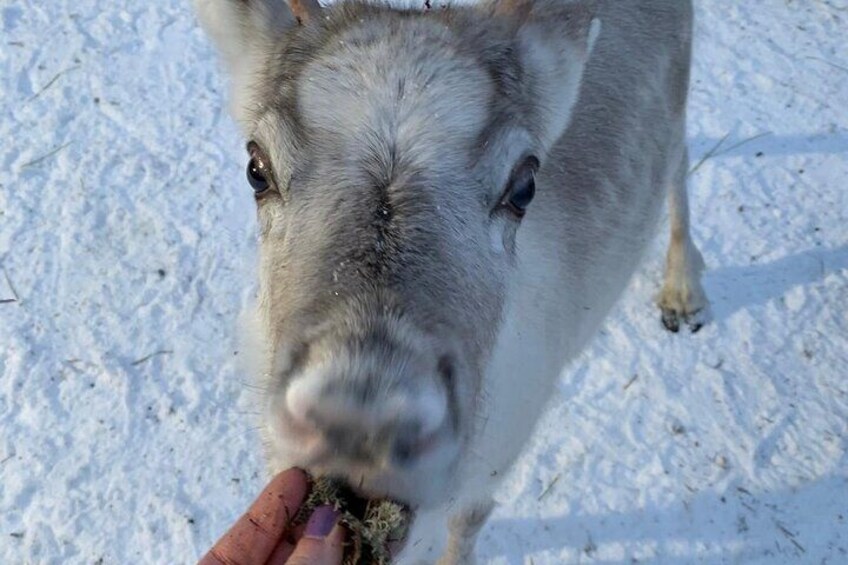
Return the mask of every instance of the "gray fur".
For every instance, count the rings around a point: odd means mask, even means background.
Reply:
[[[273,170],[273,189],[257,200],[261,243],[257,349],[267,393],[266,436],[271,470],[298,464],[316,472],[342,475],[368,495],[398,497],[418,507],[420,530],[456,513],[447,562],[467,562],[492,491],[522,449],[562,367],[583,348],[626,285],[655,229],[663,201],[671,194],[674,234],[664,288],[658,300],[666,312],[687,319],[707,304],[700,287],[700,256],[691,242],[685,196],[685,110],[692,27],[692,3],[684,0],[511,0],[427,12],[345,1],[300,20],[279,0],[196,0],[202,21],[221,50],[233,80],[233,112],[247,138],[264,148]],[[529,154],[540,158],[536,197],[522,222],[497,206],[513,170]],[[435,560],[428,542],[404,553],[404,560]],[[422,456],[398,462],[399,446],[428,447]]]

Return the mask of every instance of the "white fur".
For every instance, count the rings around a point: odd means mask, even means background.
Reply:
[[[502,313],[476,395],[463,409],[474,414],[462,456],[455,458],[459,443],[443,442],[415,473],[387,473],[367,466],[337,470],[379,483],[382,490],[427,496],[448,484],[456,491],[448,500],[420,508],[400,563],[433,562],[443,553],[443,564],[471,563],[475,537],[491,508],[491,496],[529,439],[540,412],[553,396],[557,377],[592,337],[626,285],[653,234],[664,197],[670,195],[673,233],[660,307],[686,320],[707,306],[699,281],[703,263],[690,235],[685,188],[685,92],[678,91],[688,77],[691,3],[675,0],[572,2],[532,0],[529,15],[518,1],[496,13],[516,19],[516,39],[535,99],[524,101],[540,113],[539,123],[502,129],[484,142],[479,162],[466,162],[484,128],[494,93],[485,70],[462,58],[441,57],[437,47],[450,51],[450,33],[428,32],[435,45],[416,45],[396,54],[377,41],[372,50],[342,47],[307,67],[296,86],[299,111],[318,138],[345,149],[330,171],[347,180],[346,189],[365,182],[357,166],[364,138],[374,144],[368,150],[384,157],[389,144],[410,163],[437,178],[472,178],[486,189],[474,194],[475,186],[442,186],[451,204],[462,209],[447,223],[455,265],[428,265],[435,273],[465,270],[480,276],[462,281],[468,286],[482,285],[486,276],[502,276],[505,285]],[[426,432],[437,429],[448,415],[446,394],[427,367],[412,375],[397,375],[379,390],[379,399],[365,409],[323,392],[342,373],[353,380],[382,367],[372,356],[354,361],[334,349],[339,341],[323,343],[319,359],[283,385],[273,375],[285,373],[291,354],[277,328],[286,292],[275,283],[290,266],[286,258],[288,212],[281,202],[260,205],[260,230],[263,241],[258,329],[259,373],[265,375],[270,469],[276,470],[305,461],[310,451],[322,448],[318,436],[287,437],[285,424],[276,416],[286,411],[304,422],[311,410],[366,426],[381,426],[402,414],[419,419]],[[268,146],[284,185],[292,173],[295,147],[274,113],[262,107],[255,90],[271,57],[268,45],[295,23],[276,0],[252,0],[264,8],[239,28],[230,22],[246,4],[238,0],[197,0],[205,26],[219,44],[234,78],[235,114],[247,134]],[[506,182],[517,160],[532,152],[542,160],[537,197],[518,229],[514,219],[485,211],[485,231],[468,228],[480,214],[480,201],[490,201]],[[417,361],[427,359],[441,336],[424,336],[398,320],[392,329]],[[318,247],[330,236],[326,225],[303,224],[300,242]],[[395,84],[413,71],[438,80],[409,81],[407,95],[397,101]],[[454,315],[473,318],[485,298],[468,289],[469,305]],[[249,23],[256,31],[259,41],[250,42],[241,34]],[[648,4],[664,17],[640,21]],[[443,221],[447,213],[436,205],[429,219]],[[260,22],[270,12],[281,14],[274,25]],[[371,194],[354,191],[352,199]]]

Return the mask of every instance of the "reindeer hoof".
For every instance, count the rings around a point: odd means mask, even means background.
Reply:
[[[708,320],[708,312],[706,307],[690,313],[681,312],[677,310],[669,308],[661,308],[661,319],[663,326],[669,331],[673,333],[678,333],[682,325],[686,325],[692,334],[694,334],[701,330]]]
[[[680,319],[677,312],[673,310],[667,309],[662,309],[661,319],[664,327],[669,331],[673,333],[679,332],[680,324]]]

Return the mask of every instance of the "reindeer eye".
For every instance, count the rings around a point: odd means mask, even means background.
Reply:
[[[248,182],[257,194],[261,193],[269,188],[270,184],[265,175],[264,168],[256,158],[251,158],[247,167],[247,174]]]
[[[513,171],[503,197],[501,201],[501,205],[519,218],[523,217],[527,208],[535,196],[535,175],[539,165],[538,159],[533,156],[529,156]]]
[[[249,183],[254,190],[255,194],[260,195],[269,189],[271,185],[269,177],[271,172],[268,168],[268,161],[264,154],[255,142],[248,143],[248,150],[250,154],[250,159],[247,166],[246,175]]]

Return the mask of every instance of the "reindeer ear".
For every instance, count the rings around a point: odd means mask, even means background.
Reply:
[[[277,37],[298,23],[291,11],[283,0],[193,0],[201,25],[222,56],[230,73],[236,72],[240,59],[249,55],[263,44]]]
[[[536,106],[542,123],[536,126],[545,149],[549,148],[563,132],[569,123],[572,108],[577,99],[584,70],[601,30],[601,23],[595,16],[595,0],[578,0],[571,2],[560,0],[496,0],[491,6],[491,14],[505,23],[513,32],[520,54],[522,64],[532,85],[534,99],[526,101]]]
[[[252,109],[256,107],[254,83],[260,78],[270,56],[274,53],[275,46],[284,35],[298,25],[307,25],[319,16],[321,8],[316,0],[291,0],[289,5],[283,0],[193,0],[201,24],[221,54],[228,72],[232,79],[232,111],[235,118],[245,127],[249,123]]]
[[[600,31],[600,22],[595,16],[597,9],[593,0],[579,0],[565,3],[561,0],[495,0],[490,6],[494,15],[507,21],[517,30],[525,26],[544,28],[549,32],[556,30],[578,46],[582,46],[590,53]]]
[[[533,7],[533,2],[530,0],[501,0],[494,3],[493,8],[493,13],[499,17],[505,18],[517,28],[528,20]]]
[[[321,8],[317,0],[289,0],[289,4],[293,14],[297,20],[301,25],[308,25],[312,19],[320,16]]]
[[[193,0],[202,26],[223,56],[230,72],[235,73],[240,60],[276,41],[285,33],[297,25],[305,25],[320,16],[321,8],[317,0],[291,0],[288,4],[283,0]]]

